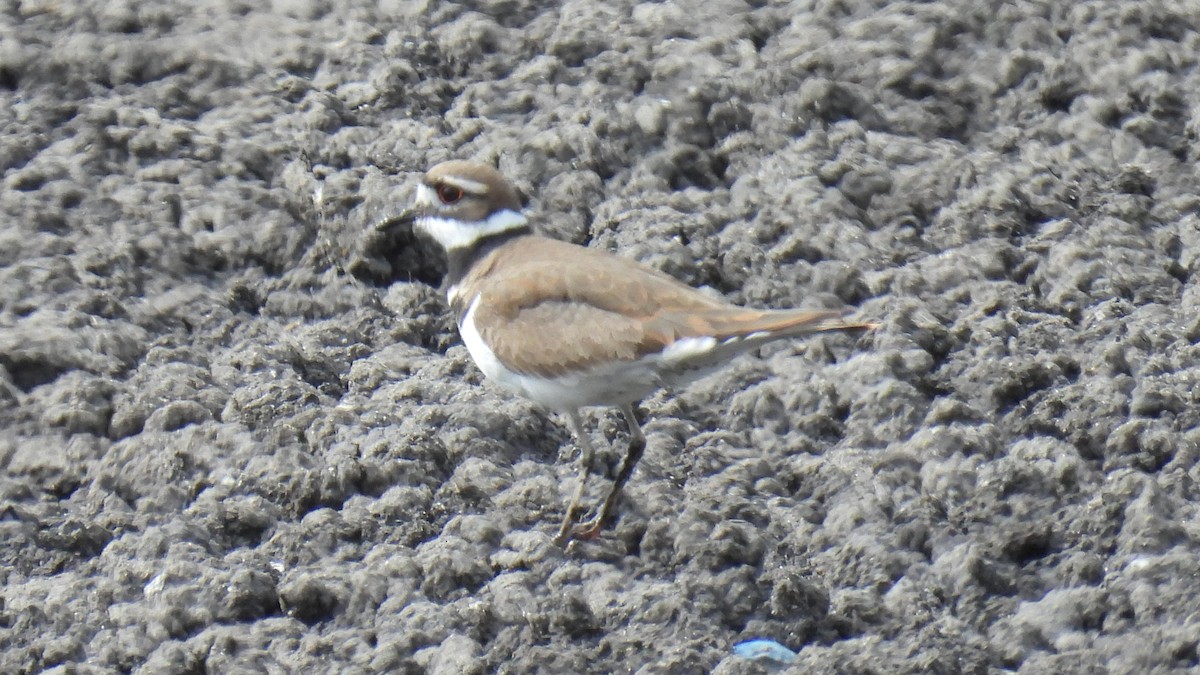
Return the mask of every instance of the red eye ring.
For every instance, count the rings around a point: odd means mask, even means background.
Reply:
[[[463,190],[457,186],[446,184],[442,184],[437,186],[436,190],[438,198],[445,204],[452,204],[462,199],[464,195]]]

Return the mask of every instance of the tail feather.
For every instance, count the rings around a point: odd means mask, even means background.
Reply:
[[[816,333],[836,331],[865,330],[874,328],[877,324],[858,322],[848,322],[844,318],[851,310],[793,310],[752,312],[758,316],[742,316],[714,317],[710,324],[718,331],[713,335],[728,338],[747,338],[760,335],[765,338],[799,337]]]
[[[817,333],[835,331],[868,330],[875,328],[878,324],[859,322],[847,322],[844,317],[851,310],[755,310],[740,308],[724,308],[709,311],[659,315],[646,323],[647,332],[655,335],[666,345],[682,338],[710,337],[719,342],[742,339],[766,340],[790,337],[799,337]]]
[[[660,345],[660,352],[671,367],[669,379],[681,382],[690,380],[712,371],[736,354],[778,339],[802,337],[823,332],[872,330],[879,324],[848,321],[844,318],[850,310],[755,310],[731,307],[707,311],[660,315],[646,322],[647,334]]]

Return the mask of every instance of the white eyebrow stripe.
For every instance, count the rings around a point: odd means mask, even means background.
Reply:
[[[487,184],[457,176],[445,178],[444,182],[454,185],[469,193],[477,195],[483,195],[488,192],[488,188]]]

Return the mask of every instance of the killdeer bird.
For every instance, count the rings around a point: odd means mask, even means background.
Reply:
[[[871,329],[875,324],[845,321],[845,310],[763,310],[743,308],[702,293],[661,272],[609,253],[535,235],[513,187],[494,167],[464,161],[449,161],[430,168],[417,190],[414,206],[397,220],[414,223],[416,230],[433,238],[447,253],[448,271],[444,286],[463,341],[477,366],[491,380],[550,409],[564,412],[580,448],[580,480],[555,539],[558,544],[596,536],[610,515],[645,448],[645,439],[633,409],[636,403],[658,389],[683,384],[714,371],[740,353],[774,340],[823,332]],[[591,406],[619,407],[629,427],[630,443],[611,489],[592,518],[579,526],[580,506],[593,462],[594,449],[581,421],[579,409]]]

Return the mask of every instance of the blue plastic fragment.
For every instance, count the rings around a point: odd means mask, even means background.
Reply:
[[[752,660],[765,660],[785,664],[791,663],[796,659],[797,653],[774,640],[764,639],[758,639],[741,642],[733,646],[733,653],[740,657]]]

